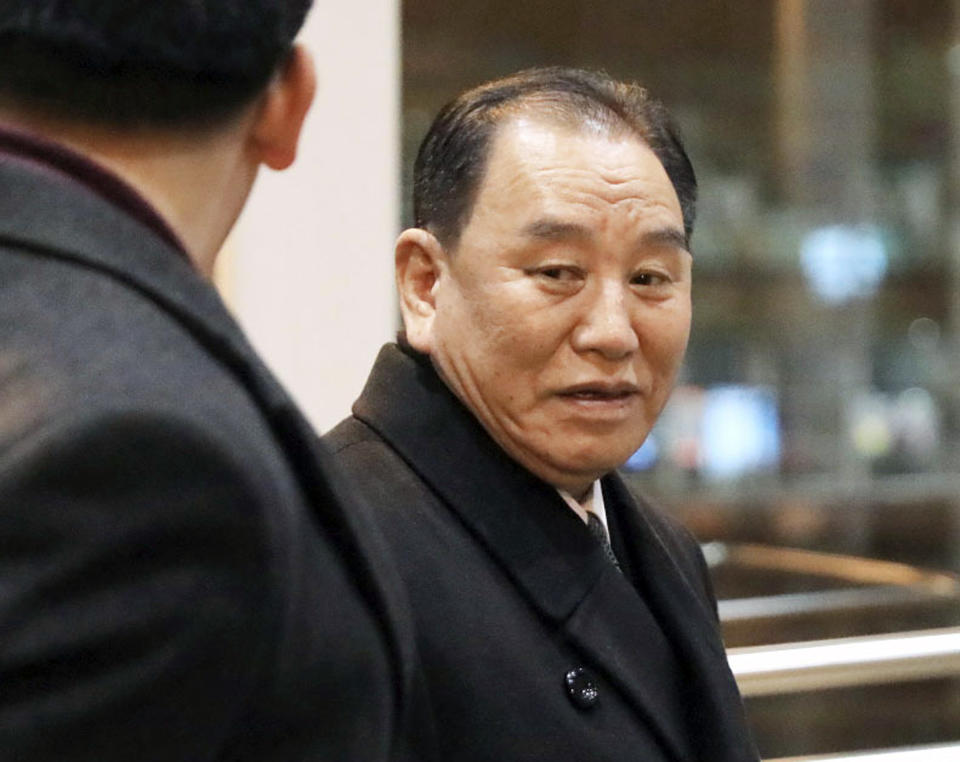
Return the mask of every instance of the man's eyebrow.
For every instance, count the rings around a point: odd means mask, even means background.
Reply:
[[[644,233],[640,238],[639,242],[641,246],[665,246],[679,248],[684,250],[688,250],[689,245],[687,237],[684,231],[680,229],[672,227],[666,227]]]
[[[590,239],[593,234],[588,227],[576,223],[568,222],[549,217],[536,220],[523,228],[522,234],[527,237],[544,240]]]
[[[583,240],[590,240],[593,236],[592,230],[587,226],[554,218],[546,217],[534,221],[524,227],[521,232],[526,237],[547,241],[576,239]],[[681,229],[673,227],[665,227],[643,233],[639,239],[639,246],[664,246],[688,250],[688,240],[685,232]]]

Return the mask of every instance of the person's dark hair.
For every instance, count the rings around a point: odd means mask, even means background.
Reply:
[[[0,103],[39,111],[53,116],[113,126],[176,126],[217,122],[234,114],[262,90],[287,56],[312,0],[3,0],[0,4]]]
[[[573,129],[588,124],[614,134],[626,131],[639,137],[657,155],[676,191],[681,207],[688,241],[694,226],[697,186],[694,170],[685,150],[678,129],[665,107],[637,84],[620,82],[602,73],[562,67],[546,67],[527,70],[481,85],[464,93],[443,108],[433,122],[421,144],[414,166],[413,195],[415,226],[431,230],[445,247],[454,248],[470,216],[483,176],[494,135],[501,122],[520,114],[531,114]]]

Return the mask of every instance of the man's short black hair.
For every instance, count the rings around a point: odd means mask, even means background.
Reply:
[[[28,108],[55,116],[114,126],[173,126],[217,121],[235,113],[261,91],[288,53],[312,0],[1,0],[0,5],[0,103]]]
[[[526,70],[485,84],[465,92],[441,110],[421,144],[414,166],[413,196],[415,225],[432,231],[444,246],[454,248],[470,216],[485,170],[492,141],[499,124],[512,117],[525,113],[574,128],[590,125],[613,134],[627,132],[640,138],[658,157],[678,195],[688,241],[693,231],[697,191],[696,177],[677,128],[666,108],[637,84],[617,81],[603,73],[563,67],[547,67]]]

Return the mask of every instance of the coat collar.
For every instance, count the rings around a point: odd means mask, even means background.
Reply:
[[[337,477],[326,451],[298,409],[251,347],[214,289],[179,251],[150,228],[80,182],[55,177],[31,164],[0,157],[0,244],[20,249],[27,255],[59,259],[113,279],[138,292],[184,328],[244,386],[259,409],[290,464],[318,524],[337,541],[350,563],[352,576],[378,615],[393,653],[395,666],[403,675],[396,681],[399,703],[411,682],[413,637],[394,572],[384,569],[389,554],[367,511],[344,501],[348,491],[337,484]]]
[[[35,255],[64,260],[105,275],[136,290],[188,330],[208,350],[253,391],[256,401],[269,412],[289,417],[295,408],[254,352],[219,297],[183,254],[122,208],[68,176],[51,177],[50,171],[17,160],[0,160],[0,236],[0,242],[20,247]]]
[[[537,610],[566,630],[568,637],[618,685],[677,760],[709,759],[713,762],[754,761],[738,696],[709,607],[687,579],[659,532],[614,473],[602,480],[608,511],[616,511],[625,542],[636,549],[632,560],[633,585],[607,562],[598,544],[554,489],[509,458],[437,375],[428,357],[394,344],[382,348],[363,393],[353,407],[354,415],[376,431],[434,491],[486,548]],[[663,694],[669,689],[643,649],[641,632],[660,626],[696,693],[697,705],[710,710],[695,718],[663,710]]]
[[[177,235],[151,204],[134,188],[117,175],[83,155],[63,145],[4,124],[0,122],[0,159],[15,160],[26,163],[47,174],[50,179],[59,180],[64,183],[78,183],[104,198],[147,227],[181,253],[184,258],[190,258]]]
[[[171,311],[180,319],[204,327],[203,333],[213,333],[223,344],[233,344],[238,332],[215,293],[196,271],[183,252],[158,235],[156,229],[128,212],[126,207],[89,188],[87,184],[48,164],[26,161],[20,156],[2,155],[0,159],[0,186],[5,190],[0,196],[0,240],[39,254],[69,261],[100,272],[126,284]],[[244,347],[243,355],[251,353]]]
[[[353,407],[354,416],[374,428],[451,508],[544,615],[558,621],[566,619],[599,579],[607,563],[594,539],[552,486],[537,478],[507,456],[437,375],[428,357],[390,344],[382,349],[362,394]]]

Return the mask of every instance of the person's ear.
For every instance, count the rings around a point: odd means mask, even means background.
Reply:
[[[430,354],[433,348],[437,293],[448,264],[446,252],[433,234],[426,230],[412,227],[402,232],[397,241],[395,251],[395,274],[400,304],[407,340],[413,348],[423,353]]]
[[[253,148],[256,160],[275,170],[287,169],[295,159],[302,127],[316,92],[316,76],[312,57],[303,45],[295,44],[292,49],[289,57],[269,85],[261,100],[251,134]]]

